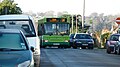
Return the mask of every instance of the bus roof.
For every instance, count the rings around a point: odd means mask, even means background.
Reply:
[[[18,19],[27,20],[32,19],[32,17],[27,15],[17,14],[13,14],[15,15],[0,15],[0,20],[20,20]]]

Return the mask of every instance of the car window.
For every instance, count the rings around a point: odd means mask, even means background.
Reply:
[[[32,25],[32,22],[28,20],[12,20],[14,21],[10,20],[8,21],[4,20],[2,21],[0,21],[0,29],[19,29],[23,31],[23,32],[26,36],[30,36],[35,35],[35,32]]]
[[[4,48],[17,49],[27,49],[23,39],[22,40],[22,36],[19,34],[13,34],[7,33],[4,33],[0,34],[0,48]]]
[[[117,41],[119,40],[119,36],[117,35],[112,35],[110,39],[110,40]]]
[[[92,37],[90,35],[86,34],[77,34],[75,38],[78,39],[92,39]]]

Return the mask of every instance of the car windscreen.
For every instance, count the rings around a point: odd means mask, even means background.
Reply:
[[[23,38],[21,37],[23,36],[17,33],[0,33],[0,49],[12,49],[21,50],[19,49],[23,50],[27,50],[27,47],[25,42]]]
[[[75,38],[78,39],[92,39],[92,37],[90,35],[86,34],[77,34]]]
[[[0,30],[1,28],[4,29],[18,29],[22,30],[26,37],[27,36],[36,36],[36,35],[33,24],[32,25],[32,21],[28,20],[1,20],[0,23]]]
[[[118,41],[119,39],[119,35],[112,35],[110,38],[110,40],[114,41]]]

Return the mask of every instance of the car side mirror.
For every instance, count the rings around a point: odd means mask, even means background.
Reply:
[[[76,39],[74,37],[71,39]]]
[[[30,47],[30,48],[33,53],[35,50],[33,46]]]

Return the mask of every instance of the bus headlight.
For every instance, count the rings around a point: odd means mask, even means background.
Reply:
[[[20,64],[18,64],[18,67],[29,67],[30,63],[30,60],[26,61]]]
[[[45,42],[48,42],[48,40],[45,40]]]
[[[70,42],[67,40],[65,40],[65,42]]]

